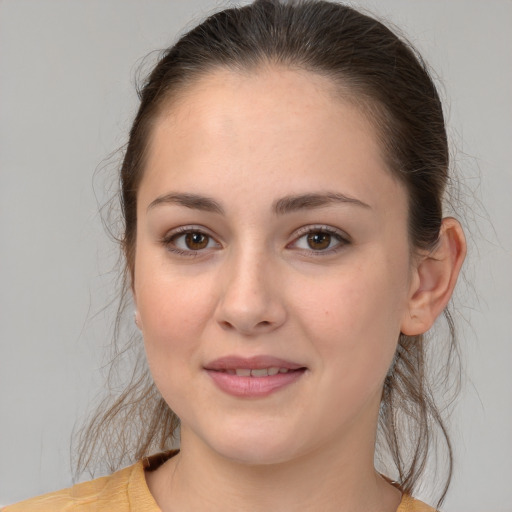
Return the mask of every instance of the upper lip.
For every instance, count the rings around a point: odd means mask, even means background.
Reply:
[[[212,370],[245,369],[259,369],[275,367],[284,368],[291,370],[294,370],[304,368],[304,365],[267,355],[263,355],[248,357],[243,357],[232,355],[223,357],[214,360],[205,365],[205,369]]]

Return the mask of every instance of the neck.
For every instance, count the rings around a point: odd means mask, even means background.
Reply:
[[[191,433],[184,431],[182,435],[182,451],[147,478],[152,493],[163,512],[205,510],[212,512],[226,512],[244,510],[256,512],[300,510],[304,512],[371,512],[395,512],[400,502],[400,492],[383,479],[375,470],[373,464],[373,447],[361,446],[357,439],[347,440],[344,447],[329,445],[295,458],[290,462],[260,465],[252,465],[227,459],[207,447]]]

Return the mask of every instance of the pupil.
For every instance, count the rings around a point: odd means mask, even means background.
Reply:
[[[318,250],[327,248],[330,244],[331,239],[331,235],[326,233],[313,233],[307,236],[308,244],[311,249]]]
[[[206,247],[208,243],[208,237],[201,233],[188,233],[185,238],[186,244],[189,249],[197,250],[202,249]]]

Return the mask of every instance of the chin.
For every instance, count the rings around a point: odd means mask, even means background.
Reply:
[[[211,431],[203,440],[217,455],[237,463],[247,465],[270,465],[284,463],[298,456],[296,441],[296,436],[289,433],[279,433],[274,429],[235,428],[229,429],[222,429],[213,435]]]

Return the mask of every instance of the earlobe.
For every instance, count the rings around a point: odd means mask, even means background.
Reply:
[[[140,318],[140,314],[138,310],[139,309],[135,309],[134,314],[134,321],[139,330],[142,330],[142,323]]]
[[[401,333],[408,335],[417,335],[426,332],[445,308],[453,292],[459,273],[466,254],[466,241],[461,225],[456,219],[449,217],[443,219],[438,244],[434,249],[420,258],[417,263],[411,282],[410,296],[408,300],[408,307],[401,325]]]
[[[142,331],[142,323],[139,311],[137,305],[137,300],[134,288],[133,279],[132,277],[132,283],[131,287],[132,293],[133,303],[135,308],[134,311],[134,322],[136,325],[138,329]]]

